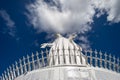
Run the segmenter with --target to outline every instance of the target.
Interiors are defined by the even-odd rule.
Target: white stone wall
[[[120,74],[119,74],[115,72],[100,68],[98,68],[90,67],[92,68],[88,67],[82,67],[74,66],[68,67],[70,66],[63,66],[65,67],[60,67],[46,68],[32,71],[20,76],[15,79],[16,80],[120,80]]]

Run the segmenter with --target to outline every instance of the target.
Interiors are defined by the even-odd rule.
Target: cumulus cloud
[[[120,22],[120,7],[119,3],[120,5],[120,0],[95,0],[91,1],[94,3],[95,8],[99,10],[100,12],[101,13],[97,13],[102,15],[106,13],[107,13],[108,17],[107,15],[107,21],[109,21],[113,23],[117,23]],[[100,18],[100,15],[99,16]]]
[[[29,18],[34,27],[34,28],[44,31],[57,32],[62,33],[73,32],[77,31],[78,32],[83,33],[91,29],[92,28],[88,25],[93,22],[92,18],[95,12],[90,0],[68,0],[70,1],[64,0],[51,0],[51,2],[46,2],[43,0],[38,0],[33,4],[30,5],[26,8],[28,9],[30,13]]]
[[[0,18],[1,16],[6,23],[5,23],[7,27],[6,29],[5,27],[3,33],[7,33],[11,36],[14,37],[15,35],[15,24],[13,20],[11,19],[9,14],[4,10],[0,10]]]
[[[41,32],[42,31],[58,33],[60,33],[64,34],[76,32],[78,34],[86,34],[86,32],[90,31],[92,27],[90,25],[95,22],[94,21],[93,17],[98,16],[96,17],[100,17],[102,15],[107,14],[107,21],[114,23],[116,23],[120,22],[120,0],[36,0],[35,3],[30,3],[32,4],[27,5],[27,10],[30,12],[27,15],[31,24],[32,24],[34,28]],[[87,48],[90,47],[89,44],[88,38],[85,36],[81,36],[83,37],[79,39],[85,41],[83,42],[83,46]],[[98,12],[97,14],[95,13]]]

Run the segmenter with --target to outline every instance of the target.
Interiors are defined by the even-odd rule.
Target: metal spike
[[[12,64],[13,76],[13,78],[16,78],[15,68],[14,64]]]
[[[116,71],[116,59],[114,55],[113,58],[113,70]]]
[[[42,62],[43,66],[45,66],[44,57],[43,53],[45,52],[41,51],[42,58]]]
[[[39,57],[39,53],[37,51],[36,54],[37,60],[38,68],[40,68],[40,62],[39,59],[40,61]]]
[[[120,59],[118,57],[117,60],[117,72],[119,72],[120,70],[120,66],[119,68],[120,64]]]
[[[5,77],[3,73],[2,75],[2,79],[0,80],[5,80]]]
[[[32,68],[34,71],[35,67],[34,58],[34,54],[32,52],[31,58],[32,56]]]
[[[22,75],[23,73],[23,68],[21,59],[19,59],[20,67],[20,71]]]
[[[26,63],[26,59],[23,55],[23,62],[24,68],[24,72],[27,72]]]
[[[111,71],[111,58],[112,58],[111,54],[109,54],[109,68]]]
[[[11,80],[10,75],[10,71],[8,67],[7,70],[8,80]]]
[[[28,71],[31,71],[30,60],[29,54],[28,56],[27,54],[27,59],[28,67]]]
[[[105,59],[105,63],[104,61],[105,65],[104,65],[106,69],[107,67],[107,56],[108,56],[106,52],[104,55]]]
[[[100,56],[100,67],[102,67],[102,52],[101,51],[99,52]]]
[[[98,64],[98,59],[97,55],[98,57],[98,53],[96,49],[95,48],[94,54],[95,52],[95,65],[97,68]]]
[[[31,55],[33,58],[34,54],[33,51]]]
[[[8,80],[8,78],[5,70],[4,72],[5,80]]]
[[[16,71],[18,77],[20,74],[18,66],[18,63],[16,62],[15,61]]]
[[[89,50],[90,56],[90,64],[92,67],[92,50]]]

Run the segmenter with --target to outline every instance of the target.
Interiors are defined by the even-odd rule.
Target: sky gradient
[[[82,13],[82,9],[81,12],[72,12],[74,10],[73,6],[70,10],[72,15],[79,15],[77,19],[76,20],[76,16],[70,16],[70,20],[65,10],[70,6],[65,6],[65,9],[59,7],[63,7],[59,4],[57,10],[56,9],[52,11],[51,8],[49,9],[50,6],[44,7],[43,3],[40,1],[42,3],[36,5],[35,3],[35,10],[33,6],[31,9],[31,4],[32,4],[36,1],[32,0],[1,0],[0,3],[0,76],[4,70],[16,61],[17,61],[24,56],[28,55],[27,54],[31,55],[32,52],[35,52],[40,50],[40,45],[45,42],[51,42],[55,39],[54,34],[56,33],[60,33],[65,36],[67,36],[70,34],[74,33],[78,34],[78,35],[75,40],[76,44],[77,43],[85,49],[91,49],[95,50],[95,49],[99,51],[106,52],[120,58],[120,19],[119,15],[118,15],[120,12],[115,11],[116,13],[117,16],[113,15],[115,17],[114,19],[110,18],[107,18],[113,13],[108,13],[106,7],[103,9],[106,9],[106,12],[100,13],[101,8],[100,5],[98,9],[98,6],[94,11],[93,9],[95,8],[91,8],[89,12],[93,10],[93,13],[90,13],[91,15],[86,19],[82,21],[79,17],[81,17],[80,13]],[[52,17],[53,21],[53,22],[50,22],[51,18],[48,18],[55,13],[56,17]],[[38,20],[37,21],[36,24],[32,24],[34,19]],[[64,22],[62,22],[64,18],[65,13],[68,17],[68,18],[65,18]],[[45,0],[46,3],[50,3],[52,1],[50,0]],[[43,16],[45,16],[49,14],[52,14],[47,18]],[[96,17],[97,13],[99,13],[100,17]],[[77,11],[78,8],[76,8],[75,7],[75,11]],[[56,5],[52,3],[51,6]],[[55,24],[54,22],[59,23],[59,24]],[[42,7],[38,5],[42,4]],[[43,12],[47,10],[47,13]],[[45,15],[41,14],[43,13],[47,14]],[[113,10],[112,6],[110,9]],[[117,7],[120,9],[119,5]],[[69,23],[64,23],[67,21]],[[61,25],[63,27],[60,27],[60,23]],[[72,28],[76,28],[74,29],[72,31]],[[71,3],[68,3],[71,5],[72,1]],[[41,10],[39,13],[39,9]],[[61,14],[59,15],[59,11]],[[85,14],[87,13],[89,14],[87,11]],[[59,16],[63,18],[57,17]],[[62,4],[65,5],[67,4]],[[45,21],[47,22],[42,22]]]

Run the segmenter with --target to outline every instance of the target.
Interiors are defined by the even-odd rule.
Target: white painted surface
[[[115,72],[100,68],[96,68],[92,67],[91,68],[89,67],[85,67],[71,66],[72,67],[68,66],[63,66],[65,67],[60,67],[46,68],[32,71],[20,76],[15,79],[16,80],[120,80],[120,74]]]

